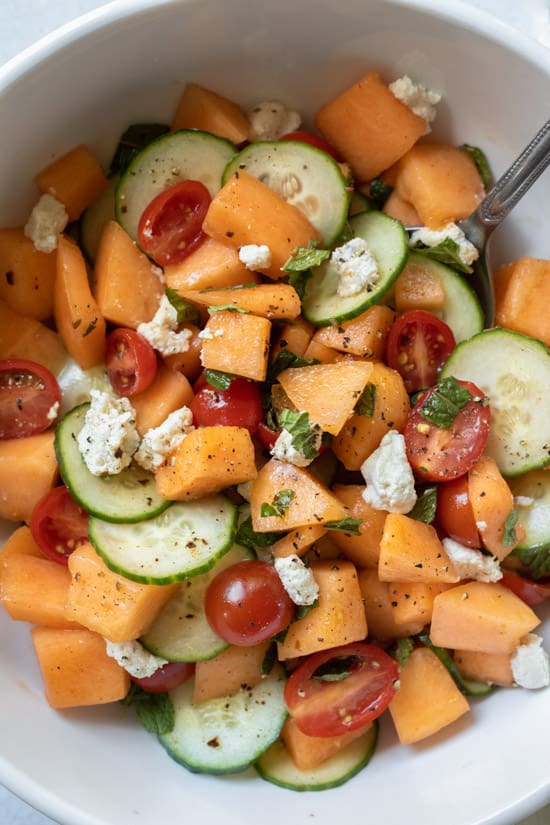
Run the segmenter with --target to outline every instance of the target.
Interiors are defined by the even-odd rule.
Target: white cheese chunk
[[[284,428],[278,436],[276,441],[271,451],[271,455],[276,458],[299,467],[304,467],[309,466],[316,456],[308,458],[299,450],[294,447],[292,434]],[[317,452],[321,446],[322,434],[320,428],[311,428],[315,430],[316,437],[316,441],[313,446]]]
[[[294,603],[298,605],[312,605],[318,597],[319,593],[318,585],[310,568],[306,567],[302,560],[297,555],[293,554],[288,556],[274,559],[274,566],[285,589]]]
[[[529,689],[539,689],[550,685],[550,662],[548,654],[542,646],[542,638],[536,634],[529,633],[524,638],[513,654],[510,661],[513,676],[516,685]]]
[[[146,432],[137,451],[134,455],[134,460],[145,469],[154,473],[178,447],[193,428],[193,416],[190,409],[185,406],[170,414],[161,425]]]
[[[485,555],[479,550],[468,547],[448,537],[443,539],[442,543],[460,579],[472,579],[485,582],[495,582],[501,579],[503,575],[498,561],[494,556]]]
[[[85,463],[92,474],[99,476],[117,474],[131,463],[132,458],[139,445],[140,440],[135,424],[135,413],[128,399],[123,397],[119,398],[92,388],[90,392],[91,404],[86,414],[84,424],[77,437],[77,443]]]
[[[238,251],[239,258],[246,268],[253,271],[270,267],[272,260],[272,256],[270,248],[266,245],[248,244],[240,247]]]
[[[415,114],[422,118],[426,121],[426,126],[425,135],[431,131],[431,124],[436,116],[436,106],[441,100],[441,95],[434,91],[428,89],[422,85],[414,83],[408,75],[404,75],[389,84],[389,88],[393,95],[411,110]]]
[[[278,101],[262,101],[248,110],[247,115],[250,125],[248,138],[250,142],[259,141],[276,141],[284,135],[297,130],[302,122],[300,114],[287,108],[284,104]]]
[[[422,227],[412,233],[410,239],[410,246],[414,247],[420,244],[429,247],[436,246],[449,238],[457,243],[460,259],[464,265],[471,266],[479,257],[479,253],[477,249],[466,237],[461,229],[455,223],[451,222],[440,229],[434,230],[426,227]]]
[[[361,467],[361,472],[367,485],[362,494],[364,500],[374,508],[394,513],[406,514],[413,508],[417,498],[414,482],[414,477],[406,455],[404,435],[395,430],[390,430],[381,441],[379,446],[366,460]]]
[[[152,654],[143,647],[137,640],[122,642],[112,642],[105,639],[107,655],[112,658],[132,676],[136,678],[146,678],[151,676],[162,667],[167,664],[167,660]]]
[[[24,229],[25,236],[32,240],[34,247],[39,251],[47,254],[53,252],[57,247],[59,235],[63,232],[69,221],[69,216],[63,204],[50,194],[44,193],[33,209]]]
[[[342,297],[349,297],[364,291],[371,292],[378,282],[380,275],[376,261],[366,241],[359,237],[355,237],[333,250],[330,260],[336,270],[338,277],[337,294]]]
[[[137,329],[138,333],[148,340],[152,347],[165,356],[185,352],[189,349],[192,333],[188,328],[177,332],[178,324],[176,310],[165,295],[163,295],[156,313],[150,322],[140,324]]]

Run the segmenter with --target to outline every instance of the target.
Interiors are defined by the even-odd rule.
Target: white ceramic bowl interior
[[[0,226],[22,223],[37,196],[30,181],[36,170],[77,143],[88,142],[106,164],[124,127],[138,120],[169,120],[185,80],[197,81],[247,106],[262,99],[279,99],[302,112],[308,122],[318,106],[373,67],[390,80],[404,73],[443,93],[435,137],[482,146],[498,175],[549,116],[550,53],[473,9],[454,2],[379,0],[183,0],[161,3],[119,0],[54,34],[10,63],[0,75],[0,120],[2,127]],[[46,706],[26,624],[12,623],[3,612],[0,616],[0,781],[58,822],[73,825],[153,825],[178,822],[278,825],[282,821],[328,825],[342,819],[349,823],[376,821],[389,825],[491,825],[510,825],[550,800],[549,773],[550,714],[548,692],[498,691],[483,701],[472,701],[472,712],[451,729],[415,747],[399,747],[390,725],[383,726],[378,751],[367,769],[344,787],[324,793],[291,793],[263,782],[251,772],[231,779],[192,775],[176,764],[128,712],[117,706],[58,713]],[[540,180],[494,239],[497,262],[525,255],[550,258],[549,230],[550,188],[548,178]]]

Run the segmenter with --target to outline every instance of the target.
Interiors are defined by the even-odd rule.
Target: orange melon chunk
[[[136,414],[136,428],[142,437],[148,429],[159,427],[169,414],[185,406],[189,406],[194,396],[193,390],[189,381],[183,374],[170,369],[162,363],[160,363],[153,383],[145,390],[132,398],[132,405]]]
[[[496,324],[541,340],[550,347],[550,319],[547,312],[541,312],[541,308],[550,304],[550,261],[525,257],[507,265],[508,270],[504,278],[504,267],[498,270],[495,277],[497,286],[496,293]],[[525,300],[525,295],[529,295],[529,301]],[[501,287],[500,282],[504,282]]]
[[[31,239],[27,238],[21,228],[0,229],[0,297],[17,312],[41,321],[50,318],[53,310],[53,290],[56,270],[55,255],[42,253],[36,249]]]
[[[13,531],[0,549],[0,579],[1,577],[1,570],[12,557],[16,555],[28,555],[40,558],[46,558],[34,540],[30,528],[26,525],[22,525]]]
[[[307,470],[273,458],[261,468],[252,483],[250,500],[253,529],[258,532],[285,531],[342,519],[347,514],[345,508],[332,493]],[[280,493],[289,491],[288,505],[279,516],[261,514],[263,503],[273,505]]]
[[[369,569],[358,570],[358,578],[365,609],[370,638],[380,641],[389,641],[416,635],[424,629],[424,622],[420,621],[405,623],[396,623],[391,601],[390,584],[379,580],[377,571]]]
[[[275,558],[280,558],[295,554],[300,556],[304,554],[310,547],[326,534],[325,528],[321,525],[312,525],[302,528],[297,528],[290,532],[270,546],[270,551]]]
[[[248,647],[240,646],[230,646],[213,658],[197,662],[195,671],[193,697],[193,703],[196,704],[220,697],[234,695],[245,686],[251,688],[258,684],[262,679],[262,664],[269,647],[269,642]]]
[[[250,126],[248,119],[237,104],[225,97],[195,83],[187,83],[184,88],[171,124],[171,130],[188,129],[199,129],[227,139],[236,144],[240,144],[247,140]]]
[[[311,570],[319,587],[319,605],[308,611],[305,617],[292,623],[289,627],[283,642],[277,642],[279,660],[290,659],[353,642],[364,640],[367,634],[367,623],[355,567],[350,561],[321,560],[311,564]]]
[[[13,556],[5,565],[0,580],[0,601],[12,619],[58,628],[76,627],[76,623],[67,619],[64,612],[65,604],[71,579],[68,569],[63,565],[49,559],[21,553]]]
[[[44,684],[46,698],[51,707],[58,709],[101,704],[118,701],[125,697],[130,687],[130,678],[127,672],[112,658],[107,655],[104,639],[98,634],[85,629],[56,629],[48,627],[34,627],[31,632],[32,638]]]
[[[292,323],[283,325],[279,328],[279,332],[272,344],[270,354],[273,361],[281,350],[288,350],[296,355],[303,356],[312,337],[314,329],[312,325],[301,317],[297,317]]]
[[[67,358],[67,353],[59,336],[51,329],[39,321],[16,312],[6,303],[0,299],[0,328],[3,332],[0,336],[0,358],[21,358],[35,361],[48,368],[52,373],[57,374],[64,364]]]
[[[415,309],[422,309],[433,312],[442,309],[445,299],[445,293],[441,279],[433,270],[423,267],[417,257],[414,262],[409,262],[398,277],[394,285],[394,296],[395,306],[398,312],[403,312]]]
[[[511,535],[507,535],[505,529],[506,521],[514,507],[513,495],[507,482],[503,477],[493,457],[482,455],[468,474],[468,497],[471,504],[478,530],[484,547],[500,560],[504,559],[514,548],[524,536],[522,525],[516,525],[515,532],[515,538]]]
[[[205,326],[207,336],[202,339],[202,364],[204,368],[226,372],[258,381],[266,380],[271,322],[265,318],[255,315],[229,311],[220,311],[213,314]]]
[[[28,521],[35,506],[53,487],[58,477],[58,467],[54,447],[54,431],[46,432],[24,438],[0,441],[0,517],[12,521]]]
[[[365,486],[336,484],[331,490],[348,510],[350,516],[361,520],[359,527],[359,536],[351,535],[341,531],[333,531],[332,540],[348,559],[352,560],[359,568],[366,568],[377,569],[380,551],[380,543],[383,533],[384,523],[387,515],[386,511],[376,510],[364,500],[362,493]]]
[[[434,600],[430,637],[435,645],[453,649],[461,649],[496,654],[511,653],[519,643],[521,638],[540,624],[540,620],[530,607],[510,590],[499,583],[488,583],[473,581],[445,591],[437,595]]]
[[[185,299],[191,302],[205,307],[228,306],[239,308],[245,311],[271,319],[296,319],[301,312],[301,303],[297,291],[290,284],[259,284],[257,285],[206,291],[190,290],[180,290],[179,294]]]
[[[456,583],[459,578],[433,526],[401,514],[389,513],[385,521],[380,547],[378,573],[381,581],[396,582]]]
[[[38,173],[35,177],[35,182],[41,193],[50,193],[64,205],[71,221],[77,220],[85,209],[98,197],[107,185],[107,179],[97,159],[90,149],[84,145],[78,145],[64,155],[58,158]]]
[[[286,721],[281,732],[281,738],[295,765],[300,771],[311,771],[329,759],[356,739],[366,734],[370,726],[365,727],[335,737],[321,737],[305,735],[297,726],[293,718],[289,717]]]
[[[344,361],[336,364],[324,364],[288,369],[279,374],[278,381],[297,410],[308,412],[311,422],[320,426],[323,431],[335,435],[340,431],[351,414],[371,376],[373,368],[370,362]]]
[[[432,735],[458,719],[470,710],[468,702],[459,689],[445,667],[431,650],[421,647],[413,650],[400,675],[400,686],[389,706],[390,712],[401,744],[412,744]]]
[[[421,622],[425,625],[430,623],[433,609],[433,603],[436,595],[452,585],[420,582],[409,582],[405,583],[395,582],[390,584],[389,589],[394,618],[397,624],[413,622]]]
[[[386,306],[381,305],[372,307],[352,320],[318,329],[313,336],[315,341],[344,353],[348,353],[369,359],[382,360],[385,354],[387,337],[391,326],[395,318],[394,310]]]
[[[181,325],[178,329],[181,331],[187,329],[191,332],[191,336],[188,341],[189,347],[185,352],[177,353],[163,357],[164,363],[170,370],[180,373],[192,382],[196,379],[202,370],[201,356],[202,350],[202,341],[199,337],[200,328],[193,324],[187,323]]]
[[[511,667],[511,656],[507,653],[493,654],[473,651],[455,650],[453,658],[456,665],[463,678],[497,685],[503,687],[512,687],[514,683],[514,678]]]
[[[225,243],[221,243],[211,238],[206,238],[197,248],[180,263],[166,266],[164,270],[166,285],[170,288],[178,290],[199,290],[211,288],[217,289],[256,282],[259,278],[254,273],[247,269],[240,260],[237,250]]]

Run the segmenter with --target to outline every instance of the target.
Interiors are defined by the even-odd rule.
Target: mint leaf
[[[323,525],[325,529],[342,531],[351,535],[357,536],[361,535],[359,528],[362,523],[361,519],[354,518],[350,516],[347,516],[341,519],[327,522]]]
[[[236,376],[227,373],[215,370],[206,369],[204,372],[204,377],[208,385],[218,390],[223,391],[227,390]]]
[[[512,509],[508,515],[505,522],[502,543],[504,547],[513,547],[517,542],[516,526],[518,521],[518,510]]]
[[[429,258],[446,265],[464,274],[471,274],[473,270],[472,266],[465,264],[460,255],[460,248],[456,241],[448,237],[438,244],[430,247],[415,247],[415,251],[419,252]]]
[[[165,292],[167,299],[177,312],[177,323],[180,324],[187,322],[194,323],[200,318],[198,309],[182,298],[176,290],[172,288],[167,288]]]
[[[298,605],[296,608],[292,622],[293,621],[297,621],[302,619],[314,608],[319,606],[319,600],[315,599],[313,603],[306,605]]]
[[[328,681],[332,682],[341,681],[351,675],[361,663],[361,659],[356,656],[337,656],[336,656],[318,667],[313,673],[311,678],[321,681]]]
[[[467,144],[463,144],[460,148],[467,152],[472,157],[485,188],[487,190],[491,187],[493,180],[493,176],[486,155],[479,147]]]
[[[426,398],[419,411],[420,415],[431,424],[442,429],[449,429],[458,414],[473,398],[467,388],[460,385],[454,377],[450,376],[438,382],[434,389]]]
[[[288,509],[296,495],[295,491],[291,489],[285,489],[277,492],[272,502],[271,503],[263,502],[260,509],[260,515],[263,517],[273,517],[282,518]]]
[[[377,389],[376,385],[372,383],[368,383],[355,407],[354,413],[362,416],[372,418],[375,410],[376,394]]]
[[[428,486],[421,491],[413,508],[407,515],[409,517],[425,523],[430,524],[434,521],[436,513],[437,501],[437,486]]]
[[[280,427],[288,432],[292,438],[292,445],[294,449],[302,453],[306,459],[312,459],[318,456],[319,450],[319,429],[310,423],[308,412],[300,412],[284,408],[280,413],[278,417]]]
[[[212,306],[208,307],[208,314],[212,315],[217,312],[222,311],[230,311],[237,312],[243,314],[250,314],[250,310],[245,309],[241,307],[234,305],[219,305],[217,306]]]
[[[531,578],[535,579],[539,579],[550,575],[550,543],[548,545],[536,548],[516,549],[513,551],[513,555],[518,557],[529,573]]]
[[[462,676],[453,659],[449,652],[444,648],[434,645],[428,635],[422,634],[418,637],[421,642],[435,654],[448,671],[458,688],[466,695],[479,695],[490,692],[491,688],[489,684],[466,679]]]
[[[144,728],[149,732],[159,735],[168,733],[173,729],[175,721],[175,714],[172,702],[167,693],[152,694],[146,691],[134,682],[122,703],[134,707],[139,720]]]
[[[393,656],[401,667],[405,666],[414,648],[414,641],[410,637],[407,637],[396,640],[394,648],[392,651]]]
[[[169,126],[164,124],[152,123],[139,123],[130,125],[121,136],[110,165],[108,175],[121,174],[126,170],[135,156],[150,143],[157,138],[169,131]]]
[[[257,548],[265,548],[270,546],[286,534],[283,532],[265,532],[261,533],[254,531],[250,515],[238,527],[235,538],[236,543],[254,551]]]
[[[393,191],[393,187],[379,179],[377,177],[371,181],[368,196],[376,208],[380,210],[384,205]]]
[[[287,349],[281,349],[277,354],[269,366],[266,381],[269,383],[273,383],[278,375],[285,370],[291,368],[296,368],[315,365],[320,362],[316,359],[306,359],[294,353]]]
[[[267,650],[262,661],[261,666],[261,674],[265,676],[269,674],[272,670],[275,663],[277,659],[277,649],[275,643],[272,643]]]
[[[287,260],[283,266],[283,270],[288,273],[301,273],[314,267],[319,265],[329,258],[331,254],[330,250],[318,249],[316,240],[310,240],[308,247],[297,247],[293,253]]]

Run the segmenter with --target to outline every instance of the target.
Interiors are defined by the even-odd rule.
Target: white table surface
[[[29,45],[61,25],[105,4],[102,0],[0,0],[0,65]],[[471,4],[492,14],[550,47],[550,0],[466,0]],[[0,825],[57,825],[52,820],[36,811],[0,786]],[[517,825],[550,825],[550,805],[523,821]],[[442,6],[446,0],[441,0]]]

